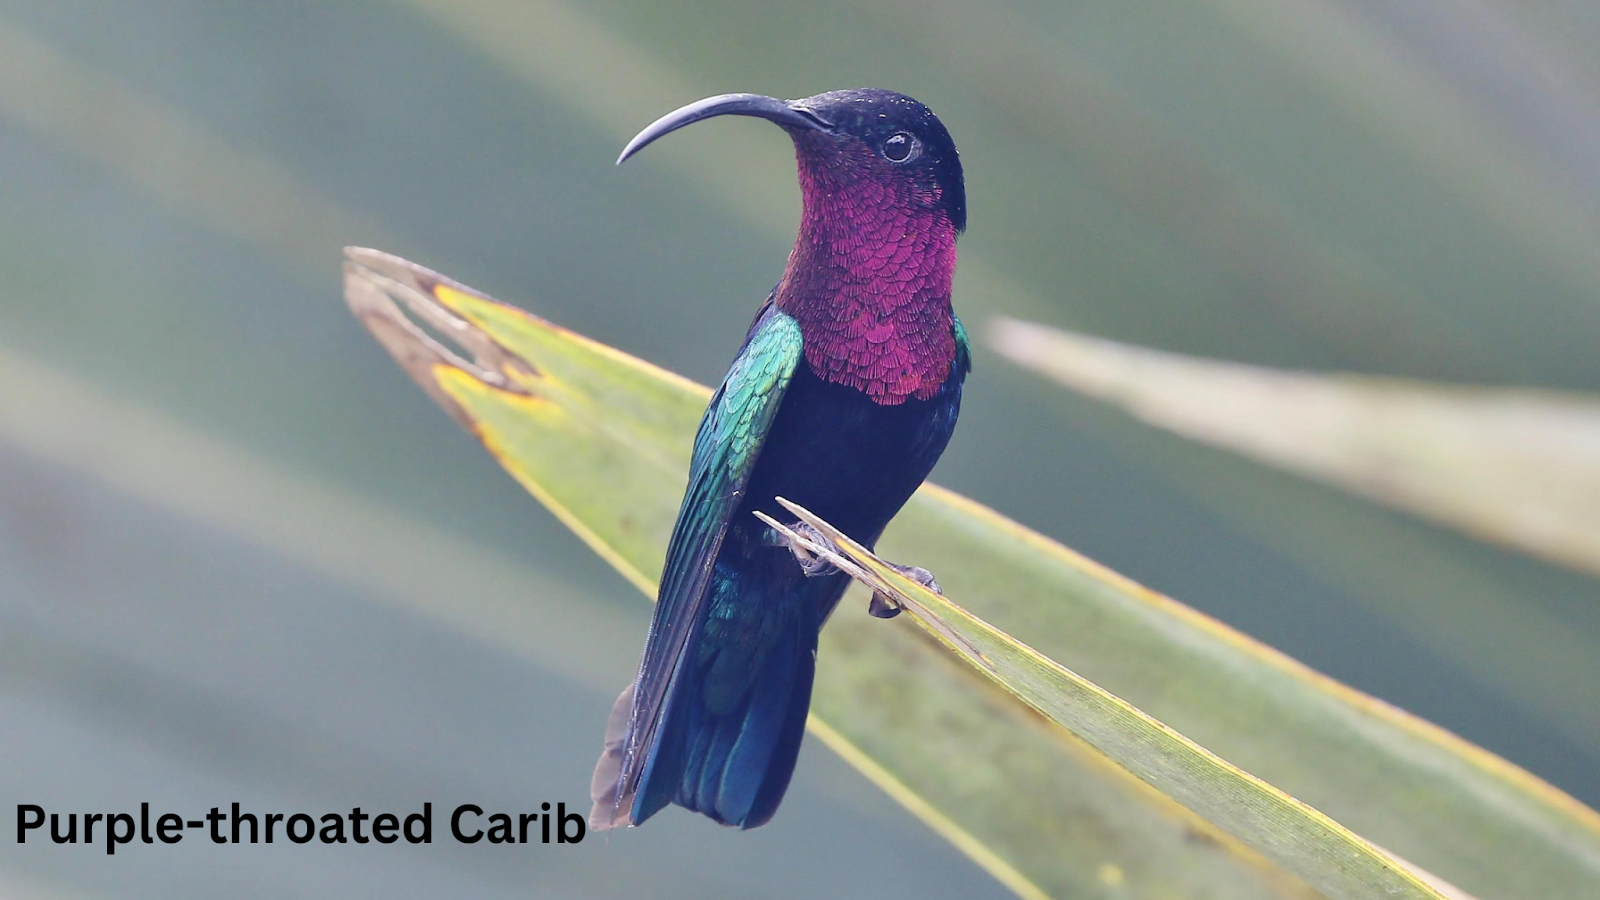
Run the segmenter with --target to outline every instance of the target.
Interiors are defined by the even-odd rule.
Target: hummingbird
[[[969,340],[951,305],[957,236],[966,228],[964,177],[956,148],[944,125],[926,106],[908,96],[883,89],[849,89],[788,101],[746,92],[715,96],[681,107],[644,128],[622,151],[618,165],[669,132],[709,118],[730,115],[764,118],[787,132],[795,149],[802,203],[798,234],[780,280],[757,312],[743,344],[704,413],[694,442],[688,484],[674,527],[640,667],[612,709],[592,784],[592,828],[640,824],[671,803],[726,825],[749,829],[769,822],[785,794],[796,763],[810,702],[820,630],[848,585],[848,576],[818,559],[802,565],[755,512],[792,522],[775,498],[782,496],[808,508],[869,549],[932,469],[952,435],[970,362]],[[935,586],[926,570],[905,567],[909,575]],[[894,614],[875,600],[874,615]]]

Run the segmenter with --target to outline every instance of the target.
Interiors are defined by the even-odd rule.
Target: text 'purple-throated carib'
[[[638,674],[614,706],[592,785],[594,828],[641,823],[671,802],[726,824],[750,829],[771,819],[793,773],[810,701],[819,631],[848,584],[848,577],[826,566],[803,567],[753,512],[794,521],[773,499],[782,496],[816,513],[868,548],[929,473],[951,437],[969,364],[969,342],[950,302],[957,238],[967,219],[962,168],[949,133],[929,109],[910,97],[884,90],[856,88],[789,102],[754,94],[725,94],[690,104],[652,123],[628,144],[619,163],[663,135],[703,119],[730,114],[766,118],[788,133],[795,147],[803,206],[798,235],[781,279],[758,312],[742,346],[703,416],[693,447],[689,482],[670,542],[658,597]]]

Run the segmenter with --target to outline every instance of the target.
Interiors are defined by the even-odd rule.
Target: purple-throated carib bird
[[[969,363],[968,340],[950,304],[957,235],[965,226],[964,182],[956,149],[942,123],[923,104],[893,91],[862,89],[831,92],[792,102],[751,94],[727,94],[692,103],[654,122],[629,143],[618,163],[672,130],[710,117],[732,114],[767,118],[788,132],[795,145],[803,203],[799,233],[782,278],[757,314],[741,349],[704,415],[694,443],[689,484],[675,525],[638,676],[616,701],[592,787],[594,827],[639,824],[671,802],[747,829],[771,818],[791,779],[809,706],[819,629],[845,590],[848,577],[825,566],[802,568],[753,512],[793,520],[773,499],[780,495],[808,508],[869,547],[937,462],[951,436]]]

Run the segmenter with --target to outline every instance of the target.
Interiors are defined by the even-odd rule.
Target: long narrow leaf
[[[1187,357],[1002,318],[995,329],[992,345],[1013,361],[1084,394],[1117,405],[1145,421],[1193,439],[1228,449],[1547,559],[1600,574],[1600,399],[1548,391],[1455,387],[1389,378],[1316,374]]]
[[[1331,681],[1168,599],[1146,590],[975,504],[930,485],[919,492],[879,545],[887,556],[936,566],[944,585],[969,608],[1221,755],[1484,900],[1500,897],[1586,898],[1600,874],[1600,817],[1557,790],[1451,735]],[[814,731],[969,854],[1026,896],[1232,897],[1305,895],[1306,885],[1117,768],[917,633],[852,614],[848,605],[825,631],[814,706]],[[354,250],[345,285],[353,310],[419,383],[482,441],[512,474],[645,592],[652,592],[687,467],[688,448],[707,390],[392,257]],[[432,334],[451,340],[474,358],[460,357]]]
[[[1098,686],[978,618],[945,597],[915,583],[808,510],[779,498],[785,507],[832,542],[831,546],[808,540],[763,514],[759,516],[808,550],[827,559],[866,586],[897,601],[917,623],[1019,699],[1147,783],[1216,824],[1331,897],[1442,897],[1432,885],[1317,811],[1235,767]]]

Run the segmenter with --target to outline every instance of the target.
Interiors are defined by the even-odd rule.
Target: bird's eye
[[[892,162],[899,163],[905,162],[915,156],[919,149],[919,143],[913,135],[903,132],[899,132],[892,135],[885,140],[882,150],[884,157]]]

